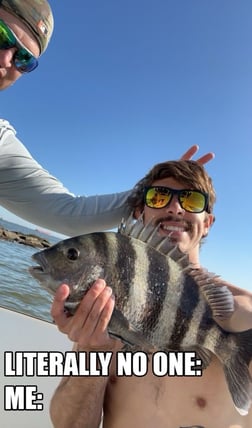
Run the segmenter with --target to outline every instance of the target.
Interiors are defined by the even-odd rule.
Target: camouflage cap
[[[41,54],[45,51],[50,40],[53,30],[54,23],[52,11],[50,6],[47,0],[0,0],[0,8],[2,8],[16,17],[21,19],[24,23],[30,30],[36,39],[39,45]]]

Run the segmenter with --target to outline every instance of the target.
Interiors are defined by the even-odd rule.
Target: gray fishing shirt
[[[119,225],[121,219],[129,214],[129,209],[126,202],[130,192],[126,192],[102,195],[86,196],[76,196],[67,190],[59,180],[53,176],[34,160],[29,152],[16,136],[16,131],[6,120],[0,119],[0,205],[22,218],[32,223],[68,236],[113,228]]]

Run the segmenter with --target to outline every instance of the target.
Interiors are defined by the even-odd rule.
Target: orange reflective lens
[[[193,213],[199,213],[204,211],[204,210],[208,211],[207,204],[208,206],[208,196],[206,193],[196,190],[181,189],[181,190],[172,189],[167,187],[159,186],[153,186],[145,188],[144,197],[145,204],[150,208],[159,209],[163,208],[169,205],[174,195],[178,197],[179,204],[185,211]]]

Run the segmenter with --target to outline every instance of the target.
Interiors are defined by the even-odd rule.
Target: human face
[[[40,52],[38,43],[30,31],[25,25],[22,21],[12,15],[4,10],[0,8],[0,17],[11,29],[15,34],[16,38],[36,57],[38,57]],[[15,67],[13,63],[13,56],[18,48],[14,47],[13,48],[0,50],[0,90],[6,89],[16,81],[22,75]]]
[[[191,262],[198,263],[199,244],[202,238],[207,235],[210,227],[213,221],[213,214],[208,214],[204,211],[200,213],[192,213],[184,210],[179,203],[177,195],[173,195],[172,199],[166,208],[155,209],[145,206],[144,209],[144,223],[146,224],[150,222],[155,226],[159,226],[158,232],[163,236],[169,236],[171,240],[178,244],[181,250],[188,252]],[[152,183],[152,186],[163,186],[178,190],[189,188],[186,185],[179,182],[173,178],[170,177],[157,180]],[[137,217],[141,214],[137,211],[136,215]]]

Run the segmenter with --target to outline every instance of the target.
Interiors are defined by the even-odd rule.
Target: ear
[[[212,214],[207,214],[204,222],[204,232],[203,237],[206,237],[207,236],[209,231],[215,220],[215,216]]]

